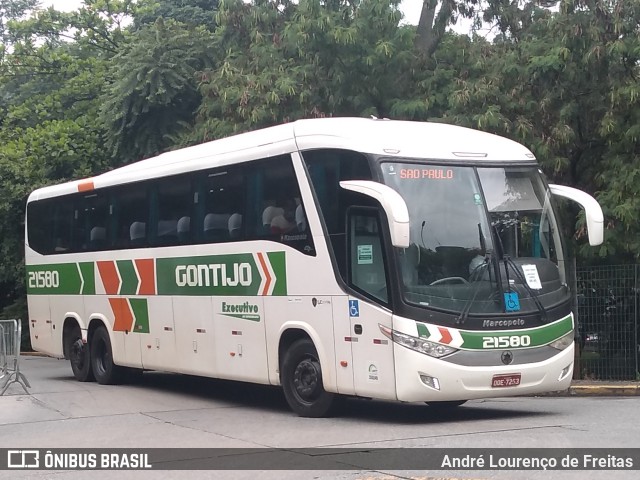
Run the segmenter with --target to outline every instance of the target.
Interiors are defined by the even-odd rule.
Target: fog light
[[[562,370],[558,379],[558,381],[562,381],[567,375],[571,373],[573,364],[571,363]]]
[[[423,373],[419,373],[420,378],[423,383],[427,386],[431,388],[436,390],[440,390],[440,387],[439,380],[435,377],[430,376]]]

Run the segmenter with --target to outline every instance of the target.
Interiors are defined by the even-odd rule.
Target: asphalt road
[[[450,413],[444,414],[421,404],[404,404],[353,399],[348,401],[340,417],[327,419],[301,419],[290,412],[278,388],[147,371],[137,384],[112,386],[75,382],[67,361],[38,357],[23,357],[21,367],[32,386],[28,396],[15,384],[0,400],[0,448],[150,448],[155,447],[204,448],[300,448],[323,447],[358,448],[409,447],[436,448],[617,448],[640,447],[640,397],[528,397],[472,401]],[[322,479],[437,478],[562,479],[569,478],[618,479],[637,478],[638,471],[405,471],[374,471],[200,471],[104,472],[60,471],[0,472],[0,478],[60,479],[107,478],[199,478]]]

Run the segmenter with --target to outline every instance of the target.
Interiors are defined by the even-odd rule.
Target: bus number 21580
[[[510,348],[526,347],[531,345],[531,339],[529,335],[521,335],[519,336],[516,335],[512,336],[503,336],[487,337],[483,337],[483,349]]]
[[[55,288],[59,287],[59,272],[54,270],[55,271],[48,271],[28,272],[28,287],[32,289],[41,288]]]

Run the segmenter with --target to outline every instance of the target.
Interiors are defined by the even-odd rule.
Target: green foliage
[[[401,16],[395,1],[375,0],[322,2],[318,0],[302,0],[297,5],[287,0],[259,1],[249,4],[236,0],[221,1],[217,19],[219,26],[216,31],[213,48],[224,55],[217,67],[203,71],[199,88],[203,98],[195,131],[190,139],[200,141],[215,138],[241,130],[252,129],[298,118],[348,114],[388,116],[402,86],[411,79],[403,74],[415,55],[411,46],[412,29],[399,27]]]
[[[176,143],[175,137],[189,125],[200,102],[200,95],[197,90],[197,72],[211,64],[213,60],[210,47],[212,34],[204,27],[192,27],[175,21],[158,19],[155,23],[134,32],[127,44],[114,58],[110,72],[111,81],[102,97],[101,122],[107,127],[106,144],[116,163],[126,162],[159,153]]]
[[[203,26],[210,30],[214,30],[216,25],[215,20],[215,16],[218,6],[218,0],[142,0],[137,3],[137,9],[134,19],[134,24],[136,28],[140,28],[145,25],[153,24],[158,18],[171,19],[181,23],[193,26]]]
[[[93,18],[93,33],[110,31],[110,17],[104,13],[104,8],[113,8],[104,2],[87,2],[95,7],[102,5],[96,12],[65,14],[52,10],[38,11],[26,19],[14,19],[8,23],[10,29],[6,34],[10,47],[0,63],[0,256],[0,308],[12,305],[19,310],[24,292],[24,269],[23,262],[25,201],[31,191],[44,185],[95,174],[108,168],[110,164],[102,147],[104,131],[98,120],[99,96],[104,86],[108,52],[99,46],[93,34],[76,32],[72,39],[64,40],[72,20],[83,16],[87,19]],[[103,35],[101,41],[109,42]],[[113,11],[111,18],[118,17]]]

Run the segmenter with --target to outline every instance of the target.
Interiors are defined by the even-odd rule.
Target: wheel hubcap
[[[302,400],[308,401],[312,401],[318,396],[320,388],[320,365],[315,359],[304,359],[299,363],[294,372],[294,384],[295,390]]]

